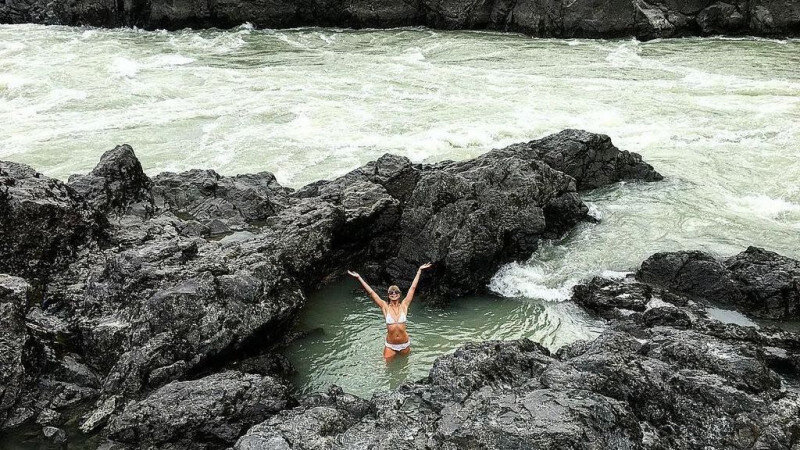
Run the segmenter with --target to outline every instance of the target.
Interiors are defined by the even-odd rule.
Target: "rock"
[[[701,252],[684,252],[658,253],[644,261],[636,277],[645,282],[659,285],[677,292],[705,299],[721,305],[733,305],[743,310],[746,314],[756,317],[774,319],[797,319],[800,315],[800,262],[756,247],[750,247],[743,252],[728,259],[719,259]]]
[[[154,391],[143,400],[130,402],[125,406],[123,412],[109,423],[108,430],[111,438],[124,443],[156,446],[177,443],[188,447],[205,445],[218,446],[233,442],[248,427],[285,408],[288,399],[287,388],[270,377],[229,371],[190,381],[173,382]]]
[[[110,417],[120,408],[121,396],[113,396],[104,400],[80,425],[80,430],[86,433],[90,433],[105,425]]]
[[[135,26],[147,29],[216,28],[232,28],[248,22],[259,28],[282,28],[304,26],[326,26],[360,28],[390,28],[404,26],[423,26],[442,29],[486,29],[523,32],[532,36],[566,38],[570,37],[611,38],[627,36],[648,39],[715,33],[769,36],[797,36],[800,22],[800,7],[796,2],[784,0],[762,0],[728,3],[711,0],[654,0],[647,3],[633,0],[617,0],[601,3],[585,0],[568,2],[552,0],[355,0],[332,2],[321,0],[309,0],[297,3],[286,0],[255,2],[248,0],[225,0],[210,3],[196,0],[183,0],[179,2],[152,1],[145,4],[135,3],[93,2],[89,0],[55,3],[42,0],[27,0],[22,2],[0,4],[0,23],[33,23],[114,27]]]
[[[753,316],[776,319],[788,319],[797,320],[800,316],[800,262],[757,247],[749,247],[743,252],[724,261],[733,282],[743,298],[738,306]]]
[[[55,270],[62,268],[75,258],[80,248],[85,246],[100,237],[105,227],[105,218],[93,212],[70,187],[57,180],[45,177],[26,165],[0,161],[0,257],[0,272],[36,280],[45,277]]]
[[[151,191],[151,181],[144,173],[142,167],[133,150],[129,145],[125,144],[108,151],[103,154],[97,166],[87,175],[74,175],[69,178],[69,185],[96,209],[104,213],[124,213],[130,211],[146,216],[153,215],[153,197]]]
[[[470,161],[445,165],[423,172],[403,210],[400,222],[401,229],[397,255],[389,261],[387,270],[392,279],[407,287],[419,264],[429,261],[434,262],[434,269],[427,274],[424,286],[433,287],[443,296],[456,296],[483,291],[490,278],[502,263],[529,256],[544,238],[556,238],[587,217],[588,208],[579,200],[573,179],[539,161],[528,161],[517,157],[491,153]],[[549,209],[555,209],[559,220],[547,220]]]
[[[67,440],[66,433],[63,429],[58,428],[50,426],[47,426],[42,429],[42,433],[47,439],[56,444],[65,444]]]
[[[24,312],[27,306],[28,297],[31,287],[24,279],[0,274],[0,365],[1,369],[0,374],[0,429],[5,428],[6,421],[11,417],[24,388],[26,376],[25,357],[24,352],[29,340],[25,327]]]
[[[738,302],[741,294],[733,283],[726,275],[727,271],[722,263],[710,255],[697,251],[690,252],[678,252],[658,253],[653,255],[643,262],[636,276],[641,281],[658,285],[683,293],[699,297],[712,298],[723,300],[727,299],[731,302]]]
[[[704,9],[695,17],[701,32],[706,35],[717,34],[722,34],[728,32],[735,32],[741,29],[745,26],[745,17],[738,11],[736,7],[727,3],[718,2]]]
[[[241,450],[273,449],[290,448],[289,441],[300,448],[325,448],[333,443],[330,435],[343,432],[369,413],[370,405],[367,401],[342,392],[340,388],[332,386],[326,394],[315,394],[302,399],[302,407],[282,411],[268,420],[249,429],[246,434],[236,442],[235,448]]]
[[[336,392],[299,399],[299,405],[282,412],[251,428],[235,445],[235,449],[300,448],[524,448],[742,448],[791,448],[800,419],[800,373],[792,365],[800,351],[800,336],[795,333],[721,323],[708,317],[702,304],[662,286],[643,283],[630,277],[616,280],[597,278],[575,287],[573,300],[608,320],[606,330],[592,341],[579,341],[562,347],[555,355],[527,339],[470,343],[436,360],[427,378],[363,400]],[[791,263],[778,255],[752,249],[732,259],[784,266]],[[701,269],[712,260],[691,252],[669,260],[699,262]],[[710,270],[695,280],[715,284]],[[650,268],[664,261],[663,255],[655,255]],[[715,291],[709,288],[693,285],[697,291]]]
[[[788,29],[790,34],[796,35],[798,32],[798,23],[800,23],[800,6],[797,2],[781,0],[756,0],[748,3],[750,13],[749,28],[749,32],[759,35],[768,36],[778,36],[786,34]]]
[[[184,220],[193,219],[213,228],[211,222],[217,222],[232,229],[242,229],[250,224],[262,222],[286,207],[285,197],[290,190],[280,186],[272,173],[266,172],[228,177],[223,177],[211,170],[193,170],[179,174],[164,172],[154,178],[153,194],[159,209],[173,212]]]
[[[660,181],[664,178],[648,164],[643,161],[639,154],[622,151],[615,147],[607,135],[596,134],[580,130],[565,130],[558,133],[524,144],[518,144],[496,151],[502,153],[512,153],[524,158],[540,160],[557,170],[565,173],[575,178],[579,190],[591,189],[626,180]]]
[[[59,343],[70,338],[62,322],[52,319],[38,308],[28,308],[35,291],[24,279],[0,274],[0,363],[3,370],[0,374],[0,430],[12,429],[34,419],[41,424],[56,424],[60,418],[59,411],[92,399],[96,396],[100,381],[94,371],[84,364],[81,356],[70,352]]]
[[[520,448],[552,448],[560,444],[579,446],[587,436],[599,445],[633,441],[640,433],[637,423],[620,402],[585,391],[545,389],[535,381],[544,368],[555,361],[542,346],[523,339],[519,341],[493,342],[471,345],[459,350],[454,355],[438,358],[428,380],[404,386],[393,392],[378,393],[368,403],[353,397],[343,399],[341,395],[313,396],[294,409],[286,411],[250,429],[236,444],[235,449],[297,448],[359,448],[397,446],[405,448],[509,447]]]

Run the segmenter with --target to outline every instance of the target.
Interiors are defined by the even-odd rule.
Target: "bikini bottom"
[[[385,343],[385,347],[389,348],[395,351],[402,351],[406,349],[410,346],[410,338],[407,342],[400,344],[393,344],[386,342]]]

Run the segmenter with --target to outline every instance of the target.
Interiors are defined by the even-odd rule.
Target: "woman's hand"
[[[425,270],[433,266],[432,265],[430,262],[429,262],[420,266],[418,270],[420,271]]]
[[[361,278],[359,274],[353,271],[348,270],[347,273],[351,276],[358,280],[362,279]]]

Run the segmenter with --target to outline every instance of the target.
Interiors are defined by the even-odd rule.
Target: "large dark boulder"
[[[682,293],[705,299],[718,304],[734,305],[751,316],[772,319],[787,319],[796,320],[800,315],[800,262],[757,247],[750,247],[743,252],[727,259],[721,259],[702,252],[676,252],[655,254],[643,262],[637,274],[638,279]]]
[[[576,130],[566,130],[542,139],[491,151],[473,160],[458,162],[448,161],[433,165],[415,165],[405,158],[388,155],[334,180],[312,183],[291,195],[300,198],[316,197],[345,209],[345,225],[335,237],[335,247],[342,250],[332,259],[366,270],[370,277],[390,284],[409,285],[419,264],[430,261],[434,263],[434,269],[426,273],[423,288],[443,298],[483,291],[498,266],[507,261],[529,257],[543,239],[557,238],[588,217],[588,210],[581,200],[576,190],[598,187],[624,180],[656,181],[663,178],[637,154],[618,150],[607,136]]]
[[[42,279],[55,270],[61,269],[74,259],[81,248],[85,247],[101,237],[106,224],[105,218],[91,209],[75,191],[60,181],[44,176],[28,166],[11,162],[0,161],[0,273],[6,273],[34,280]]]
[[[95,372],[84,363],[81,356],[72,352],[63,342],[69,340],[69,331],[67,325],[57,318],[33,305],[34,290],[28,282],[21,278],[0,274],[0,375],[0,433],[19,427],[27,422],[34,421],[45,426],[58,421],[63,412],[96,397],[99,380]]]
[[[142,167],[132,148],[127,144],[116,147],[104,153],[96,167],[88,175],[74,175],[69,178],[68,184],[92,206],[103,213],[124,213],[133,208],[132,212],[142,215],[151,215],[153,211],[153,197],[151,191],[151,181],[143,171]]]
[[[543,239],[558,237],[587,217],[588,210],[576,193],[574,179],[539,161],[491,153],[470,161],[444,164],[423,172],[403,210],[400,222],[401,231],[397,255],[388,261],[387,272],[394,279],[407,286],[420,264],[429,261],[435,264],[426,285],[433,286],[442,295],[462,295],[483,290],[491,277],[502,263],[529,256]]]
[[[593,133],[582,130],[568,129],[541,139],[522,144],[516,144],[495,152],[508,154],[512,153],[524,158],[540,160],[557,170],[565,173],[575,178],[578,190],[587,190],[626,180],[659,181],[664,178],[652,166],[644,162],[639,154],[618,149],[607,135]]]
[[[800,398],[796,389],[786,389],[785,380],[772,369],[759,344],[746,339],[718,336],[666,326],[648,327],[634,317],[611,323],[610,329],[591,342],[580,341],[563,348],[555,355],[527,340],[470,344],[436,360],[428,378],[388,392],[377,392],[368,402],[336,391],[299,400],[300,404],[255,426],[237,441],[235,449],[308,448],[361,448],[398,446],[405,448],[689,448],[790,447],[799,422]],[[621,290],[635,283],[618,281]],[[796,372],[788,382],[797,382]]]
[[[727,32],[742,30],[746,24],[744,15],[733,5],[722,2],[717,2],[712,5],[704,9],[697,14],[696,19],[698,25],[702,33],[707,35],[714,34],[721,34]]]
[[[758,247],[748,247],[744,252],[729,258],[724,261],[731,278],[743,298],[738,305],[744,310],[757,317],[796,320],[800,319],[800,261],[786,257]]]
[[[121,442],[142,445],[163,446],[167,444],[184,448],[219,447],[233,442],[244,430],[286,407],[288,399],[288,389],[272,377],[229,371],[190,381],[173,382],[153,392],[141,401],[132,401],[125,406],[122,412],[109,423],[108,429],[110,438]]]
[[[209,232],[214,233],[216,223],[219,233],[250,228],[262,225],[265,220],[273,216],[286,207],[286,196],[290,190],[279,185],[273,174],[268,172],[224,177],[211,170],[194,170],[181,173],[165,172],[153,177],[153,194],[156,205],[161,211],[170,211],[182,219],[198,221],[209,228]]]
[[[633,416],[621,402],[584,390],[544,388],[537,379],[547,366],[556,362],[543,347],[526,340],[469,345],[436,361],[428,379],[404,386],[395,391],[378,393],[367,403],[342,394],[328,394],[311,402],[301,400],[301,405],[254,427],[237,442],[235,449],[300,448],[362,448],[399,446],[403,448],[548,448],[564,447],[585,448],[587,440],[601,446],[627,445],[633,447],[641,438],[641,433]]]

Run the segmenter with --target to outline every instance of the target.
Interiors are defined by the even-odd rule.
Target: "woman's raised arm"
[[[430,263],[426,263],[419,267],[415,277],[408,291],[406,296],[402,302],[402,306],[406,307],[410,304],[413,299],[415,292],[421,276],[422,271],[428,269],[433,265]]]
[[[363,288],[368,294],[375,304],[382,310],[384,309],[386,305],[385,301],[381,299],[378,295],[363,279],[358,273],[348,270],[347,273],[358,281],[359,281]]]

